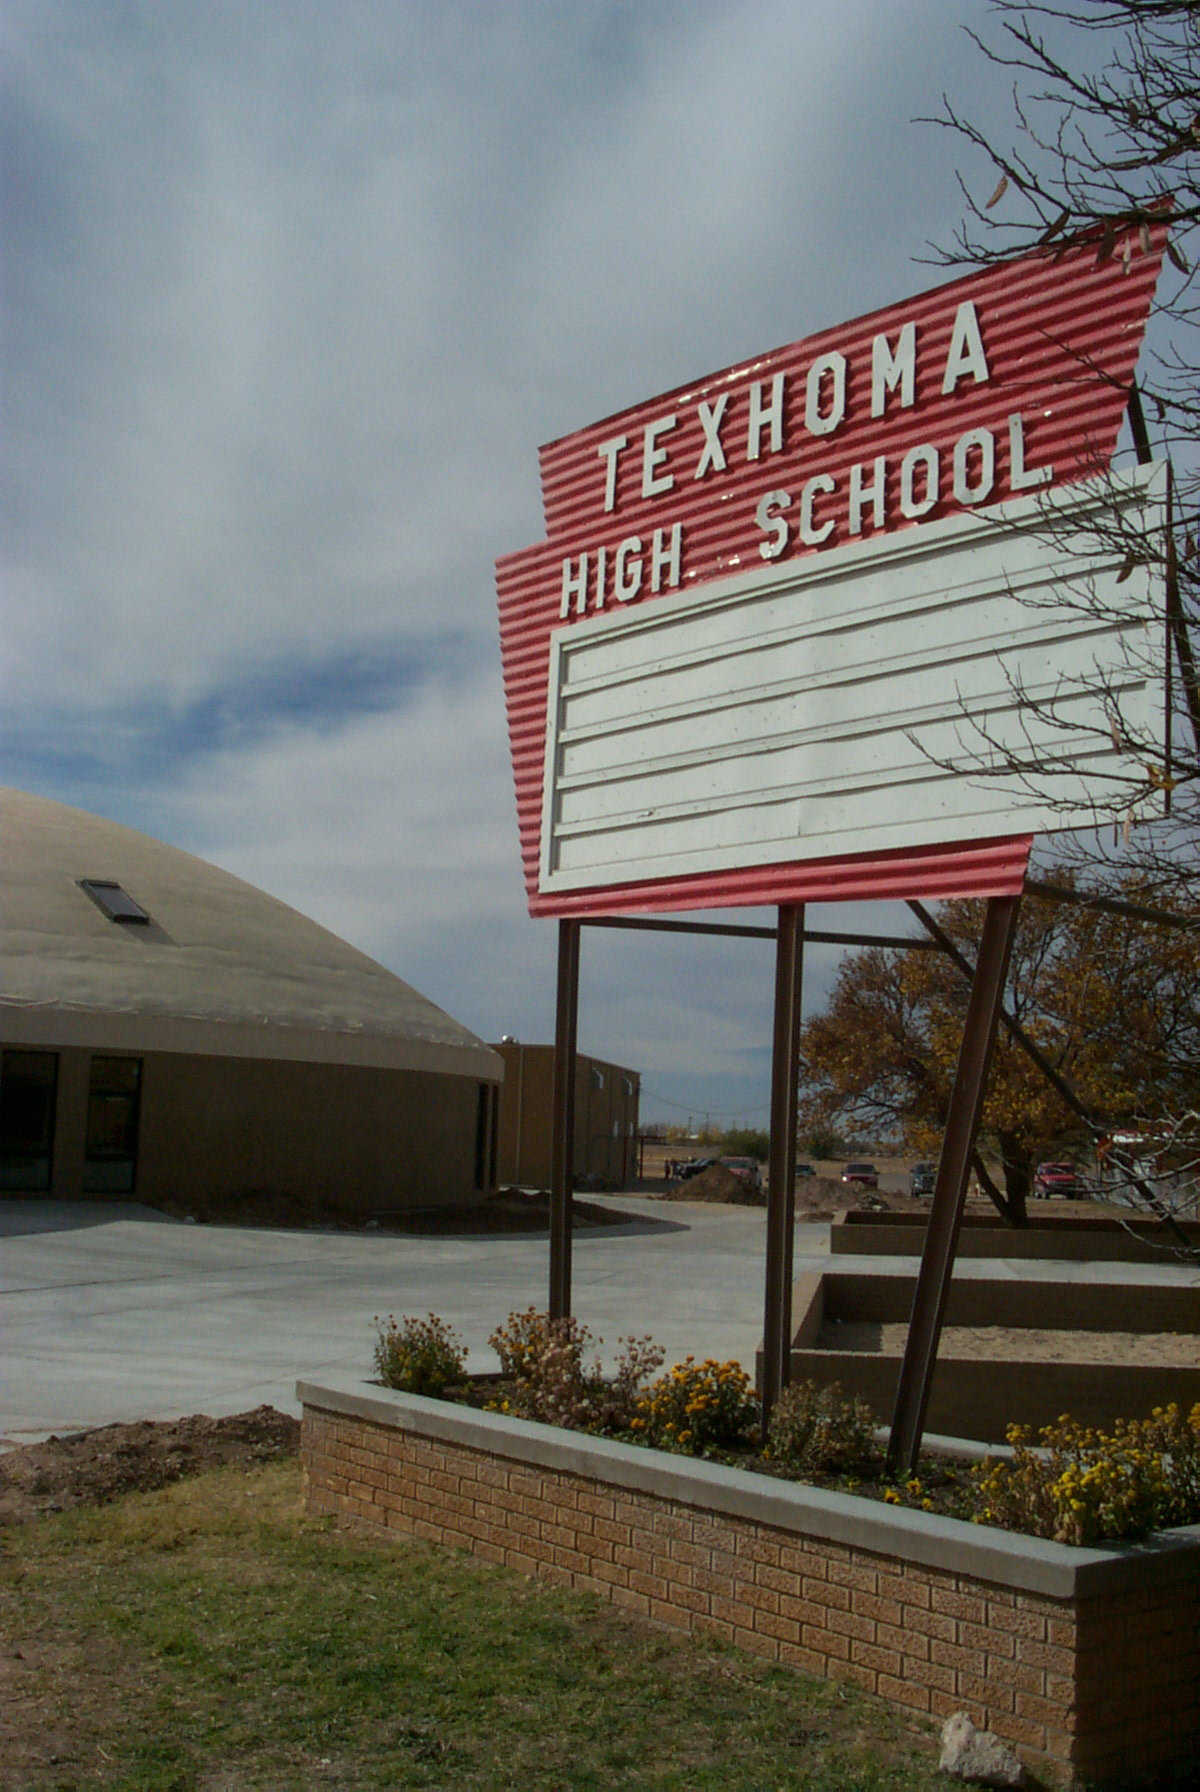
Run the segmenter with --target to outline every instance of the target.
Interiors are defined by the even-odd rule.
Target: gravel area
[[[1189,1333],[1101,1332],[988,1326],[968,1327],[946,1326],[941,1333],[939,1356],[944,1358],[1010,1360],[1029,1360],[1037,1362],[1114,1363],[1130,1365],[1200,1367],[1200,1339]],[[825,1324],[819,1335],[817,1348],[902,1356],[907,1333],[907,1323],[851,1322]]]

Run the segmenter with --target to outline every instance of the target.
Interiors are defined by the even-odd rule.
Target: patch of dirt
[[[549,1232],[550,1199],[548,1191],[525,1192],[516,1188],[508,1188],[479,1203],[393,1211],[375,1215],[371,1223],[383,1231],[411,1234],[449,1235],[484,1232]],[[629,1216],[593,1201],[581,1199],[577,1193],[572,1200],[573,1227],[626,1224]]]
[[[850,1210],[883,1213],[929,1213],[929,1198],[914,1197],[904,1192],[865,1189],[861,1186],[843,1184],[838,1176],[818,1175],[797,1182],[794,1200],[796,1221],[803,1223],[832,1220]],[[767,1206],[767,1190],[752,1191],[725,1167],[716,1162],[706,1170],[686,1180],[664,1183],[658,1197],[673,1202],[690,1201]],[[972,1192],[967,1201],[968,1209],[995,1211],[986,1197]]]
[[[0,1455],[0,1525],[9,1525],[80,1506],[105,1503],[129,1492],[153,1490],[192,1474],[225,1465],[251,1466],[299,1453],[300,1421],[265,1404],[249,1412],[218,1419],[196,1414],[176,1421],[115,1424],[20,1447]]]
[[[550,1201],[549,1192],[505,1188],[480,1202],[355,1213],[340,1212],[288,1196],[253,1190],[219,1201],[157,1201],[161,1210],[188,1221],[248,1227],[362,1232],[367,1230],[406,1235],[459,1235],[484,1232],[548,1232]],[[576,1227],[621,1224],[629,1217],[575,1196],[572,1216]]]
[[[663,1198],[672,1201],[749,1205],[763,1207],[767,1204],[765,1191],[752,1189],[725,1166],[715,1162],[709,1168],[690,1178],[668,1184]]]
[[[838,1178],[819,1175],[798,1182],[795,1194],[796,1219],[803,1223],[833,1219],[850,1210],[886,1212],[915,1210],[920,1203],[908,1195],[884,1194],[864,1189],[860,1186],[843,1184]]]

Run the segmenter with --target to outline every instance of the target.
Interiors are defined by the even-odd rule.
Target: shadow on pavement
[[[74,1230],[126,1221],[181,1223],[174,1217],[142,1203],[128,1201],[87,1201],[53,1200],[42,1197],[0,1196],[0,1237],[15,1237],[40,1233]]]
[[[189,1224],[186,1219],[139,1202],[54,1200],[44,1197],[0,1196],[0,1239],[82,1229],[123,1222],[157,1222],[170,1225]],[[204,1224],[206,1229],[296,1231],[310,1237],[316,1233],[348,1237],[378,1235],[392,1238],[434,1236],[474,1239],[486,1237],[548,1237],[548,1228],[494,1229],[466,1224],[449,1228],[394,1225],[387,1220],[357,1225],[294,1225],[265,1223],[263,1219],[230,1214]],[[610,1238],[687,1231],[690,1227],[682,1220],[613,1212],[611,1223],[594,1220],[574,1225],[573,1236],[577,1242],[592,1236]]]

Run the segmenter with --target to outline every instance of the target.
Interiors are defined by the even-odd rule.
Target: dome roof
[[[473,1034],[391,972],[297,911],[206,861],[94,815],[30,794],[0,789],[0,1029],[6,1044],[187,1052],[412,1069],[498,1080],[501,1063]],[[108,910],[130,906],[110,888],[115,885],[145,918],[112,919]],[[100,884],[91,896],[82,885]]]

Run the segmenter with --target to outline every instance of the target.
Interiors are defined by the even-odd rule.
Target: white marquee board
[[[1161,729],[1161,683],[1150,678],[1151,580],[1144,566],[1121,578],[1124,549],[1088,529],[1119,500],[1138,529],[1155,527],[1165,512],[1165,468],[1153,465],[1094,486],[1076,485],[884,536],[782,567],[764,566],[637,608],[595,616],[555,635],[550,658],[540,886],[547,891],[579,890],[629,880],[1088,825],[1095,819],[1088,782],[1117,751],[1097,688],[1117,688],[1128,727]],[[1060,766],[1033,789],[1010,775],[980,776],[979,758],[1032,747]],[[1111,616],[1089,617],[1057,594],[1095,589]],[[1055,705],[1053,727],[1021,705],[1018,692]]]

